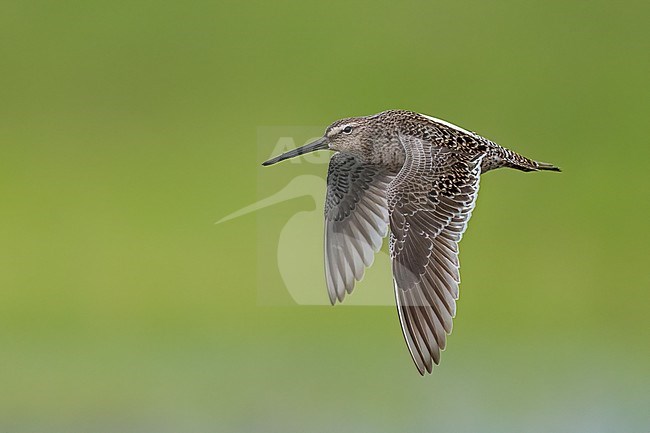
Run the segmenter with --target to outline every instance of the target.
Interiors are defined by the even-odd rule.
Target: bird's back
[[[526,171],[548,170],[555,171],[561,171],[556,166],[530,159],[519,154],[473,132],[443,120],[415,112],[404,110],[388,110],[370,117],[374,122],[376,130],[382,132],[377,137],[394,137],[391,141],[384,138],[384,144],[375,145],[373,149],[379,156],[373,160],[381,164],[387,161],[394,165],[403,166],[405,155],[399,141],[395,137],[401,135],[417,138],[429,142],[434,148],[446,148],[465,155],[471,159],[482,157],[481,173],[498,168],[505,167]]]

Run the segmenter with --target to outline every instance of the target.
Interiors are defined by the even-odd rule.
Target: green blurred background
[[[338,432],[647,432],[650,428],[650,295],[648,201],[650,145],[646,126],[650,108],[650,5],[641,1],[474,1],[450,2],[321,2],[3,1],[0,8],[0,432],[208,432],[217,431]],[[445,118],[531,157],[559,164],[565,172],[528,174],[505,170],[484,176],[478,206],[462,245],[463,279],[457,319],[440,367],[430,377],[420,378],[407,353],[393,307],[263,306],[258,299],[258,232],[278,233],[295,207],[314,208],[306,198],[214,226],[217,219],[258,199],[258,183],[286,177],[286,165],[259,171],[260,155],[268,155],[275,143],[258,143],[257,132],[261,125],[326,125],[337,118],[374,113],[389,108],[405,108]],[[266,282],[282,290],[279,275]]]

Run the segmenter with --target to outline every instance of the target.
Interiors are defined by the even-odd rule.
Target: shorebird
[[[328,126],[322,138],[264,162],[265,166],[317,150],[331,150],[335,152],[329,163],[325,204],[325,230],[324,241],[325,279],[331,303],[341,302],[363,276],[388,233],[395,296],[401,329],[410,354],[420,374],[431,373],[446,345],[446,336],[451,333],[459,291],[459,273],[458,246],[475,206],[481,174],[497,168],[508,167],[527,172],[544,170],[561,171],[556,166],[526,158],[483,137],[440,119],[405,110],[389,110],[374,115],[341,119]]]

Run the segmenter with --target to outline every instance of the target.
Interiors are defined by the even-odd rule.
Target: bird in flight
[[[390,232],[389,246],[395,295],[400,324],[409,352],[420,374],[431,373],[434,364],[439,364],[441,351],[445,348],[447,335],[451,333],[459,291],[458,244],[466,228],[476,202],[481,174],[497,168],[508,167],[527,172],[544,170],[561,171],[558,167],[526,158],[479,135],[442,120],[414,112],[402,110],[389,110],[374,115],[341,119],[329,125],[322,138],[263,162],[265,166],[317,150],[335,151],[329,162],[325,208],[324,252],[326,285],[331,303],[341,302],[372,263],[374,255],[381,247],[383,239]]]

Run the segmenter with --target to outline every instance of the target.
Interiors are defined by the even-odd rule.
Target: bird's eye
[[[350,126],[346,126],[343,130],[343,132],[347,134],[351,133],[352,129],[352,127]]]

